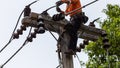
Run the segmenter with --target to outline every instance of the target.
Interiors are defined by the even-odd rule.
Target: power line
[[[59,45],[58,47],[59,43],[57,46],[58,50],[57,48],[58,52],[57,50],[58,54],[59,65],[55,68],[57,68],[61,67],[62,64],[61,57],[59,49]],[[50,30],[46,27],[46,28],[54,38],[58,43],[59,41],[58,40]]]
[[[12,42],[13,38],[13,34],[14,34],[17,27],[19,23],[21,17],[24,11],[25,10],[23,10],[20,15],[18,19],[14,29],[10,38],[8,43],[0,50],[0,53]]]
[[[14,29],[10,38],[8,43],[0,50],[0,53],[11,43],[14,38],[13,37],[17,27],[19,23],[21,17],[25,10],[25,8],[21,13],[18,19]],[[40,0],[37,0],[27,5],[28,6],[30,6],[35,3],[39,1]]]
[[[1,68],[2,68],[14,57],[24,46],[28,43],[27,39],[26,39],[23,44],[12,56],[3,64],[2,64]],[[32,26],[29,31],[29,33],[27,37],[28,38],[31,32],[32,28]]]
[[[77,54],[76,55],[76,56],[78,60],[81,67],[82,68],[82,64]]]

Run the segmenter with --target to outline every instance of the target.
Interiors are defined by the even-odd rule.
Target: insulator
[[[107,34],[104,30],[101,35],[103,37],[107,36]]]
[[[76,50],[77,52],[81,52],[81,48],[79,47],[77,47]]]
[[[90,22],[89,26],[94,27],[95,27],[95,24],[92,22]]]
[[[42,34],[45,33],[45,29],[43,27],[39,27],[38,32],[38,33]]]
[[[23,30],[19,29],[17,29],[17,33],[21,35],[23,34]]]
[[[44,25],[41,21],[38,26],[39,27],[44,27]]]
[[[32,33],[31,32],[31,37],[36,38],[36,32]]]
[[[84,39],[83,42],[83,44],[88,45],[89,41],[86,39]]]
[[[32,40],[33,42],[32,37],[27,37],[27,41],[32,42]]]
[[[24,17],[27,16],[29,16],[31,12],[30,6],[26,6],[24,10]]]
[[[80,44],[80,48],[83,49],[85,48],[85,45],[81,43]]]
[[[40,28],[34,29],[35,34],[36,33],[40,33],[41,34],[45,33],[45,29],[42,27],[38,27]]]
[[[26,26],[22,25],[21,26],[21,30],[26,30]]]
[[[108,49],[110,47],[110,43],[109,42],[105,42],[103,47],[104,49]]]
[[[13,39],[18,39],[19,38],[19,34],[18,33],[14,33],[13,35]]]

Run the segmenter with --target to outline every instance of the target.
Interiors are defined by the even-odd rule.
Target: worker
[[[64,28],[70,37],[70,42],[68,46],[68,52],[64,52],[67,54],[75,54],[76,52],[77,43],[78,37],[77,33],[79,29],[81,24],[84,23],[86,23],[88,21],[88,17],[86,16],[85,15],[82,11],[82,9],[79,10],[74,12],[70,14],[69,13],[70,19],[70,23],[67,24]],[[57,2],[56,3],[56,9],[59,13],[60,11],[60,14],[57,14],[53,15],[53,19],[54,21],[58,21],[63,19],[66,17],[64,17],[66,13],[70,12],[76,9],[81,8],[81,5],[80,0],[61,0]],[[66,9],[66,11],[63,11],[58,7],[64,3],[66,3],[67,4]]]

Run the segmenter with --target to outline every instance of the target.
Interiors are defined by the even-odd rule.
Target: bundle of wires
[[[31,11],[30,6],[35,3],[39,1],[40,0],[37,0],[33,2],[26,6],[26,7],[21,13],[18,19],[14,29],[10,38],[7,44],[1,49],[0,50],[0,55],[2,51],[16,38],[12,38],[14,37],[14,34],[17,28],[21,17],[24,12],[24,16],[26,16],[26,12],[27,14],[30,14]],[[27,39],[26,39],[21,47],[8,59],[5,63],[0,66],[0,68],[3,68],[15,55],[28,43]],[[28,36],[29,36],[31,32],[32,28],[31,26]],[[29,9],[29,13],[28,13],[28,9]]]

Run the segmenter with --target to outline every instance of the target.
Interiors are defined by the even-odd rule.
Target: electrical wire
[[[47,11],[57,6],[53,6],[51,7],[50,7],[44,11],[42,12],[45,13],[43,12],[47,13]],[[54,37],[56,41],[58,41],[55,37],[50,30],[49,31],[53,37]],[[64,40],[61,35],[59,35],[62,40]],[[54,26],[50,24],[49,25],[54,28]],[[56,32],[58,31],[54,29]],[[48,29],[48,28],[47,27],[47,29]]]
[[[57,6],[55,5],[56,6],[52,6],[45,10],[45,12],[44,10],[42,14],[47,13],[47,11]],[[57,42],[59,41],[57,39],[50,30],[46,27],[47,29]],[[54,25],[53,27],[50,23],[49,25],[54,28]],[[60,38],[64,40],[61,36],[60,34]],[[56,32],[58,31],[54,29]]]
[[[57,51],[59,60],[59,65],[55,68],[61,67],[62,64],[61,59],[60,51]],[[46,27],[46,28],[49,32],[54,38],[57,42],[60,42],[58,40],[50,30]],[[58,43],[57,47],[58,48],[59,48],[58,44],[59,45]],[[56,49],[58,50],[60,49]],[[52,26],[52,25],[51,24],[51,26]]]
[[[58,36],[61,38],[65,43],[66,43],[62,36],[62,34]],[[49,24],[50,26],[54,28],[55,32],[57,32],[57,31],[53,25]]]
[[[10,38],[8,42],[0,51],[0,53],[11,43],[13,39],[13,35],[15,32],[19,23],[21,17],[24,12],[24,10],[23,10],[20,15],[18,19],[14,29]],[[39,1],[40,0],[37,0],[33,2],[28,5],[29,6],[30,6],[35,3]]]
[[[51,9],[57,6],[51,6],[53,7],[49,7],[49,8],[45,10],[46,12]]]
[[[63,66],[62,61],[60,51],[58,51],[58,56],[59,60],[58,58],[59,64],[56,68],[60,68],[58,67],[62,68],[62,64]]]
[[[74,10],[70,12],[66,13],[66,15],[70,14],[81,9],[86,7],[87,6],[94,3],[95,2],[99,0],[95,0],[95,1],[89,3],[80,8]],[[49,8],[44,11],[43,10],[43,14],[45,11],[47,14],[47,11],[57,6],[53,6]],[[57,42],[58,40],[56,38],[48,28],[47,27],[48,30],[55,39]],[[60,38],[63,39],[61,36],[60,34]],[[49,25],[52,26],[54,28],[51,24]],[[56,31],[56,30],[55,29],[55,31]]]
[[[23,10],[20,15],[18,19],[14,29],[10,38],[8,42],[0,51],[0,53],[12,42],[13,38],[13,34],[14,34],[19,23],[21,17],[24,12],[24,10]],[[27,43],[28,42],[27,39],[26,39],[22,46],[9,58],[1,67],[2,68],[4,67],[2,66],[4,66],[17,54]],[[40,0],[37,0],[33,2],[26,6],[30,6]],[[32,26],[31,28],[28,35],[29,37],[30,32],[31,34]]]
[[[34,1],[27,6],[30,6],[35,3],[39,1],[40,0],[35,0],[37,1]]]
[[[54,38],[58,43],[58,40],[50,30],[46,27],[46,28],[49,32]]]
[[[23,44],[12,56],[3,64],[2,64],[1,68],[2,68],[14,57],[24,46],[28,43],[27,39],[26,39]],[[32,26],[29,31],[29,33],[27,37],[29,37],[30,34],[32,30]]]
[[[52,6],[50,7],[41,13],[42,14],[47,13],[47,11],[57,6]],[[46,28],[54,38],[58,43],[58,41],[57,39],[52,32],[46,27]],[[54,26],[50,24],[49,25],[54,28]],[[61,36],[60,34],[60,38],[63,40],[64,40]],[[58,31],[54,29],[56,32]]]
[[[55,68],[59,68],[60,67],[61,68],[62,64],[61,56],[60,51],[57,51],[58,55],[59,60],[58,58],[59,62],[59,65]],[[46,28],[54,38],[57,42],[60,42],[58,40],[50,30],[46,27]],[[46,14],[48,14],[47,11],[57,6],[53,6],[49,8],[44,11],[43,11],[42,15],[43,14],[45,13]],[[58,36],[61,38],[65,43],[65,41],[61,35]],[[47,24],[49,25],[53,28],[55,28],[52,24]],[[58,45],[61,45],[59,44],[58,43],[57,47],[58,48],[60,47]],[[53,29],[57,32],[59,32],[55,29]],[[58,49],[56,49],[58,50],[60,49]]]
[[[62,63],[61,59],[62,61],[61,56],[59,49],[59,47],[58,45],[59,45],[61,44],[59,44],[57,45],[58,50],[57,48],[58,52],[57,50],[58,56],[59,60],[58,58],[59,62],[59,65],[55,68],[57,68],[61,67]],[[57,42],[59,42],[52,32],[47,28],[47,29]],[[64,40],[61,36],[60,34],[60,37]]]
[[[56,68],[57,68],[61,67],[62,63],[61,58],[60,51],[56,51],[58,52],[59,64]],[[59,42],[52,32],[47,28],[46,28],[54,38],[57,42]],[[61,36],[60,34],[60,37],[64,40]],[[58,48],[59,48],[58,44],[59,45],[58,43],[57,48]],[[51,26],[53,27],[52,24]],[[58,49],[56,49],[58,50],[60,49]]]
[[[24,11],[25,10],[23,10],[20,15],[18,19],[14,29],[10,38],[8,43],[0,50],[0,53],[10,44],[13,39],[13,34],[14,34],[17,27],[19,23],[21,17]]]
[[[76,55],[76,56],[78,60],[81,67],[82,68],[82,64],[77,54]]]

